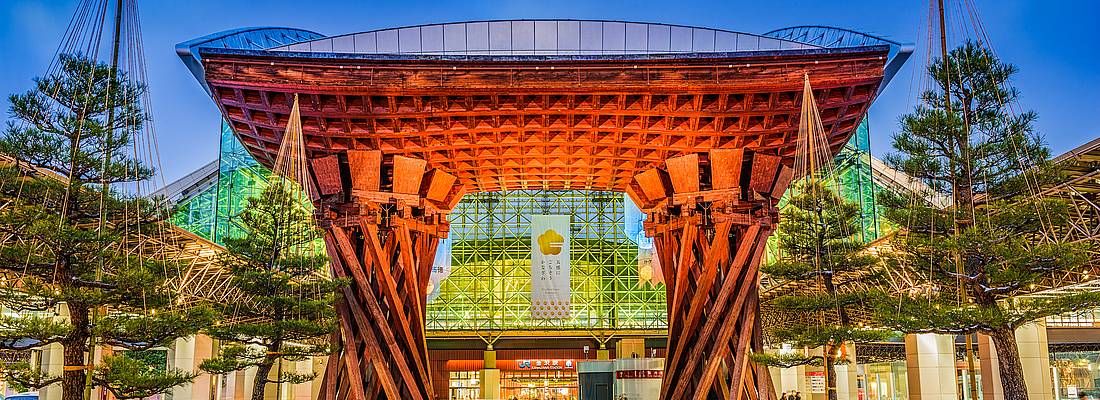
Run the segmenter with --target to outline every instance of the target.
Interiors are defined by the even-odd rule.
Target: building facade
[[[451,233],[442,243],[427,290],[425,325],[436,395],[462,398],[486,387],[505,398],[549,395],[577,396],[576,363],[586,359],[664,356],[669,319],[667,287],[647,264],[654,245],[642,230],[643,214],[632,199],[620,192],[600,190],[570,190],[569,182],[559,188],[493,190],[466,194],[447,216]],[[213,48],[228,50],[259,50],[310,57],[334,57],[339,54],[372,57],[447,57],[478,60],[541,58],[547,60],[603,60],[672,57],[712,57],[716,54],[795,54],[804,51],[881,46],[889,57],[883,74],[889,79],[911,51],[898,43],[850,31],[827,28],[791,28],[758,35],[701,28],[608,21],[490,21],[397,28],[331,37],[295,30],[229,31],[179,45],[178,52],[205,88],[203,54]],[[242,145],[233,121],[222,124],[220,158],[206,177],[195,178],[172,218],[178,225],[216,242],[245,233],[232,221],[247,197],[263,188],[268,170],[255,158],[255,144]],[[571,253],[567,318],[537,318],[532,315],[531,215],[570,215]],[[888,227],[883,226],[874,200],[882,185],[874,181],[867,122],[855,120],[851,135],[835,160],[840,192],[864,210],[862,240],[876,240]],[[498,370],[493,383],[485,384],[486,369]]]

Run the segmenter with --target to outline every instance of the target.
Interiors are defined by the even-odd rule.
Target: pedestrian
[[[801,395],[799,391],[795,391],[795,393],[792,400],[802,400]]]
[[[784,391],[781,396],[779,400],[789,400],[788,393],[785,391]]]

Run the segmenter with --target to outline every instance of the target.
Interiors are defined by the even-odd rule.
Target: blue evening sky
[[[829,25],[850,28],[918,45],[916,53],[871,110],[872,151],[877,155],[887,153],[900,116],[912,107],[920,82],[915,66],[924,63],[928,0],[887,1],[875,0],[816,1],[808,0],[728,1],[580,1],[558,0],[498,2],[488,1],[397,1],[205,0],[171,1],[141,1],[146,56],[165,178],[176,179],[217,157],[218,111],[174,53],[174,44],[221,30],[249,26],[284,26],[304,28],[329,35],[414,24],[489,19],[536,18],[611,19],[695,25],[758,33],[793,25]],[[1100,135],[1100,7],[1100,0],[1030,1],[970,0],[979,6],[985,27],[999,56],[1021,67],[1014,83],[1022,90],[1021,107],[1038,111],[1038,127],[1058,155]],[[23,91],[30,87],[31,78],[44,71],[76,5],[77,0],[0,0],[0,94]]]

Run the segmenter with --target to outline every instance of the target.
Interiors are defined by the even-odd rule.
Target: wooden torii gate
[[[663,398],[769,399],[772,395],[767,370],[752,363],[747,355],[761,346],[757,296],[761,251],[777,220],[776,204],[791,180],[804,76],[809,72],[831,151],[837,152],[863,118],[880,85],[888,49],[882,45],[858,48],[741,55],[720,54],[709,58],[452,60],[327,57],[258,51],[207,52],[203,57],[206,84],[244,146],[262,163],[272,165],[296,94],[301,100],[303,142],[334,274],[351,280],[338,307],[342,325],[337,338],[345,346],[326,366],[322,399],[434,399],[425,338],[425,293],[435,250],[448,231],[446,216],[466,192],[526,189],[626,191],[648,216],[645,229],[655,240],[668,290],[669,337]]]
[[[741,390],[740,399],[768,399],[772,390],[766,368],[750,362],[748,352],[762,350],[758,312],[759,263],[767,237],[773,232],[778,215],[776,205],[792,178],[792,168],[781,163],[781,157],[739,149],[717,149],[704,153],[678,156],[638,174],[626,191],[648,216],[645,227],[648,235],[653,237],[668,288],[669,336],[664,398],[706,398],[709,394],[731,399],[731,392]],[[347,164],[350,179],[346,188],[339,176],[317,175],[317,183],[322,195],[348,189],[358,201],[326,208],[321,218],[335,276],[351,280],[338,307],[341,316],[344,351],[330,362],[324,376],[323,396],[327,398],[431,398],[424,325],[426,288],[435,251],[448,229],[445,216],[466,191],[454,176],[438,169],[427,170],[425,161],[397,155],[385,161],[381,151],[348,151]],[[338,165],[335,155],[313,160],[314,165]],[[380,176],[393,177],[389,190],[381,191]]]

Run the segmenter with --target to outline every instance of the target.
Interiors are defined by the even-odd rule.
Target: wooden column
[[[439,170],[427,170],[424,160],[399,156],[385,157],[378,151],[352,151],[343,154],[313,159],[311,167],[320,196],[315,201],[334,276],[349,280],[337,305],[341,331],[332,340],[342,343],[342,350],[329,358],[319,398],[345,400],[381,399],[424,400],[433,398],[425,337],[425,315],[426,289],[439,240],[447,235],[446,214],[462,196],[463,190],[455,177]]]
[[[648,216],[645,225],[647,234],[654,238],[657,255],[664,267],[669,316],[668,345],[662,399],[710,399],[767,400],[775,396],[767,368],[750,361],[748,353],[762,350],[761,331],[758,314],[759,265],[767,238],[774,229],[778,217],[776,205],[792,178],[792,169],[782,164],[779,156],[724,149],[702,154],[691,154],[667,160],[663,168],[652,168],[637,175],[627,192]]]

